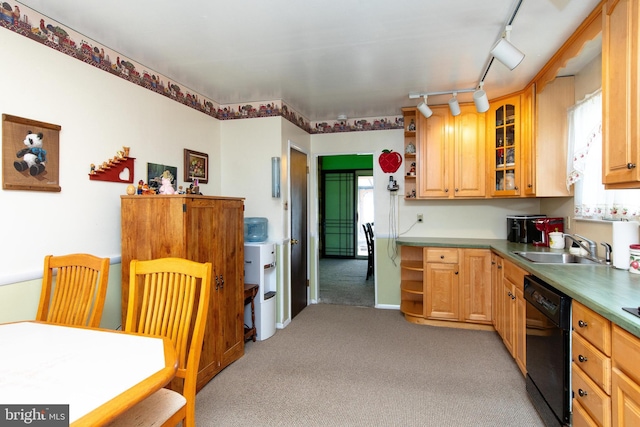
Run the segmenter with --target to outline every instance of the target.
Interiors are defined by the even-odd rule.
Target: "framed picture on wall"
[[[158,190],[162,184],[162,178],[168,178],[173,186],[174,190],[178,191],[177,184],[177,167],[159,164],[151,163],[147,163],[147,182],[150,189]]]
[[[208,183],[208,154],[194,151],[188,149],[184,149],[184,182],[193,182],[197,179],[199,183]]]
[[[4,114],[2,114],[2,166],[3,190],[22,190],[60,192],[61,190],[59,179],[59,134],[62,126]]]

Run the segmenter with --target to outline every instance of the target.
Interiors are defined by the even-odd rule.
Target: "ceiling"
[[[400,107],[416,105],[421,100],[409,99],[408,94],[475,88],[489,64],[491,47],[502,35],[506,25],[516,10],[519,0],[305,0],[301,1],[279,0],[250,1],[246,0],[173,0],[133,1],[25,0],[20,3],[161,74],[222,105],[281,100],[311,121],[334,120],[340,115],[357,118],[400,115]],[[571,34],[598,4],[601,0],[523,0],[512,23],[511,42],[527,56],[513,72],[496,60],[491,65],[484,81],[484,88],[490,99],[524,88]],[[429,104],[443,104],[451,95],[429,96]],[[471,93],[458,94],[460,102],[471,101]]]

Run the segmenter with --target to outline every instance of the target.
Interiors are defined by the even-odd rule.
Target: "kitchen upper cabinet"
[[[404,134],[404,183],[405,199],[415,199],[417,196],[416,184],[417,164],[417,150],[416,146],[417,124],[416,118],[417,112],[416,108],[403,108]]]
[[[536,140],[536,85],[532,83],[521,95],[521,115],[522,119],[521,142],[522,183],[522,196],[536,196],[537,161]]]
[[[520,104],[520,95],[518,94],[492,102],[490,109],[487,113],[489,122],[487,139],[489,150],[489,158],[488,177],[491,197],[505,196],[519,196],[521,192],[520,186],[522,170],[521,159],[521,129]]]
[[[525,150],[532,160],[523,160],[524,178],[523,187],[524,195],[542,197],[564,197],[572,195],[573,187],[569,191],[566,184],[566,170],[568,151],[568,124],[567,109],[575,104],[574,76],[558,77],[546,85],[542,91],[537,94],[535,101],[535,139],[530,143],[531,148]],[[522,99],[526,98],[524,93]],[[533,168],[533,172],[528,171]]]
[[[634,0],[608,0],[603,4],[602,53],[602,77],[603,113],[602,132],[603,154],[603,183],[607,189],[624,188],[640,188],[640,141],[639,110],[640,96],[638,89],[640,85],[639,63],[640,37],[640,9],[639,2]]]
[[[418,157],[418,198],[469,198],[484,197],[486,193],[485,186],[485,114],[477,113],[473,105],[461,105],[461,114],[454,117],[447,106],[432,106],[433,115],[427,119],[420,115],[418,130],[419,138]]]

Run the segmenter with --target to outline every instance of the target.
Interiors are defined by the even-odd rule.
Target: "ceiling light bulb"
[[[427,96],[424,96],[424,101],[419,104],[418,104],[417,108],[420,112],[425,118],[429,118],[433,113],[432,110],[428,107],[427,102]]]
[[[457,98],[457,93],[453,93],[453,95],[448,102],[451,113],[454,116],[458,116],[461,112],[459,104]]]

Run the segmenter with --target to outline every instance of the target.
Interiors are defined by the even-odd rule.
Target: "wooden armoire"
[[[197,390],[201,388],[223,368],[244,355],[244,199],[238,198],[191,195],[162,195],[144,196],[121,196],[122,276],[122,319],[124,324],[129,292],[129,267],[132,259],[144,260],[168,257],[178,257],[200,262],[211,262],[213,266],[210,304],[198,377]]]

